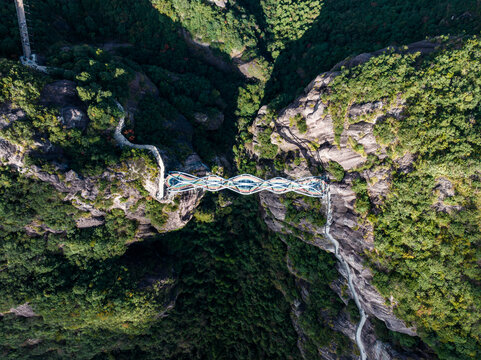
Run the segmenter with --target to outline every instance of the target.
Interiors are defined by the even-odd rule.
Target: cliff
[[[45,240],[51,247],[42,247],[47,254],[59,252],[63,253],[69,261],[78,265],[94,261],[106,263],[126,253],[131,244],[157,234],[180,229],[190,220],[203,195],[202,191],[186,193],[179,196],[167,196],[159,202],[156,197],[158,190],[158,168],[155,161],[148,152],[126,148],[122,149],[112,138],[110,128],[98,133],[89,131],[93,121],[88,115],[87,105],[80,100],[75,83],[68,80],[51,81],[48,77],[35,96],[12,100],[7,98],[0,102],[0,164],[3,172],[15,174],[13,178],[5,178],[3,185],[8,188],[18,174],[30,184],[34,192],[37,186],[47,193],[47,203],[58,199],[58,205],[50,205],[53,211],[42,209],[42,205],[37,205],[37,215],[32,209],[32,220],[23,220],[16,209],[12,215],[19,218],[20,227],[14,230],[20,238],[25,235],[33,242]],[[151,306],[149,302],[138,302],[129,310],[119,309],[111,314],[112,325],[125,329],[125,320],[138,319],[134,314],[144,313],[142,320],[131,322],[140,327],[150,316],[163,317],[165,313],[174,307],[177,296],[177,275],[170,260],[162,257],[154,269],[148,271],[137,279],[138,284],[131,288],[130,298],[152,296],[151,300],[159,304],[157,309],[148,310]],[[72,159],[68,154],[68,141],[59,146],[51,141],[59,129],[59,137],[81,136],[87,144],[95,144],[101,134],[110,148],[105,156],[113,156],[114,160],[100,170],[92,170],[88,166],[82,171],[72,169]],[[46,322],[65,321],[72,318],[68,313],[72,311],[67,305],[64,311],[52,310],[55,306],[44,306],[43,301],[27,298],[12,299],[6,298],[0,305],[0,317],[13,315],[25,317],[36,316]],[[192,154],[183,161],[180,169],[188,171],[204,171],[200,159],[196,154]],[[155,96],[151,88],[142,87],[137,83],[131,89],[131,99],[139,99],[147,93]],[[81,327],[89,327],[96,323],[99,309],[92,314],[83,316]],[[38,119],[53,122],[48,136],[40,130]],[[6,220],[0,229],[7,237],[12,230],[7,224],[11,220]],[[17,205],[20,192],[4,200]],[[134,101],[125,101],[134,115],[136,110]],[[49,222],[48,216],[67,220]],[[18,132],[24,124],[32,131]],[[171,155],[167,159],[171,162],[181,163]],[[32,194],[34,203],[42,196]],[[87,155],[82,151],[78,151],[81,157]],[[35,78],[42,75],[32,73]]]
[[[329,175],[333,218],[330,233],[340,244],[339,254],[349,265],[353,282],[363,308],[369,317],[380,319],[393,331],[413,336],[417,334],[415,327],[398,318],[393,311],[396,306],[396,298],[385,299],[373,284],[373,274],[368,264],[369,254],[375,253],[373,227],[370,221],[356,209],[356,192],[353,188],[359,179],[365,180],[370,203],[374,206],[380,206],[389,192],[393,170],[391,166],[368,166],[374,161],[380,162],[389,157],[387,148],[378,140],[373,129],[377,123],[389,118],[402,120],[405,104],[402,97],[362,103],[351,98],[343,120],[344,127],[341,132],[337,131],[330,98],[336,96],[332,92],[331,85],[343,70],[365,63],[373,57],[392,52],[407,54],[419,53],[424,56],[439,47],[439,42],[423,41],[403,48],[384,49],[375,53],[363,54],[336,65],[332,71],[319,75],[291,105],[276,114],[266,107],[262,108],[250,130],[254,140],[247,146],[251,155],[257,162],[258,171],[268,177],[281,174],[286,177],[297,178],[322,174],[322,169],[327,169]],[[330,252],[334,251],[333,245],[324,237],[324,220],[317,213],[326,214],[325,200],[321,207],[313,205],[298,197],[286,202],[285,198],[264,191],[259,198],[264,209],[264,220],[272,231],[293,235],[301,240]],[[420,358],[419,354],[399,353],[376,337],[372,323],[368,321],[363,331],[363,338],[369,359]],[[397,171],[408,172],[415,156],[407,152],[395,160]],[[355,328],[352,323],[339,318],[336,328],[354,341]],[[333,284],[332,288],[344,299],[342,286]],[[337,267],[343,277],[347,278],[344,267]],[[320,349],[326,358],[331,358],[327,349]],[[281,158],[282,166],[275,162]],[[265,153],[270,146],[271,152]]]
[[[51,184],[56,190],[65,194],[65,200],[70,202],[76,207],[87,214],[77,220],[77,226],[83,228],[102,225],[105,214],[114,209],[121,209],[127,218],[137,221],[139,225],[135,238],[142,239],[155,233],[175,230],[184,226],[190,219],[202,196],[200,192],[184,194],[176,198],[170,197],[159,203],[155,200],[157,191],[156,175],[158,170],[154,161],[149,158],[148,152],[123,156],[118,163],[105,168],[101,174],[85,176],[69,168],[69,164],[61,161],[64,159],[62,149],[53,145],[39,133],[32,136],[32,140],[24,138],[17,142],[0,138],[0,154],[1,164],[11,166],[24,175]],[[90,121],[86,113],[86,106],[79,100],[74,82],[61,80],[45,85],[38,100],[40,104],[53,108],[58,108],[64,128],[75,128],[83,132]],[[25,111],[9,102],[0,103],[0,131],[5,131],[16,122],[24,120],[27,116]],[[201,170],[198,156],[193,154],[184,161],[185,169],[194,170]],[[39,166],[28,161],[30,157],[48,159],[48,165]],[[138,88],[131,98],[137,98],[146,89]],[[157,211],[154,220],[148,210],[154,207]],[[112,148],[119,146],[111,141]]]

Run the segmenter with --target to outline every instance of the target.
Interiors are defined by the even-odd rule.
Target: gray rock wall
[[[278,145],[278,154],[289,160],[289,153],[296,153],[297,163],[288,162],[282,171],[284,176],[295,178],[313,175],[318,165],[327,168],[331,161],[338,162],[346,172],[360,167],[368,161],[367,155],[372,154],[383,160],[387,155],[382,145],[377,143],[373,131],[374,125],[386,116],[401,117],[404,106],[403,100],[398,99],[388,104],[381,101],[370,103],[352,103],[347,112],[346,126],[340,137],[340,141],[336,145],[332,116],[327,110],[328,104],[322,100],[331,90],[328,85],[341,73],[335,70],[320,75],[309,84],[304,93],[266,125],[265,118],[266,108],[261,109],[257,118],[250,130],[254,137],[252,145],[248,147],[253,158],[263,163],[257,147],[262,146],[257,136],[267,127],[272,128],[271,143]],[[414,336],[417,330],[395,316],[393,311],[397,299],[385,299],[372,284],[373,274],[366,264],[365,253],[374,251],[374,238],[372,226],[358,215],[354,208],[356,195],[351,188],[353,179],[360,176],[367,180],[370,200],[374,204],[381,204],[390,187],[391,174],[389,169],[375,168],[368,170],[360,170],[359,174],[347,173],[343,181],[331,183],[331,193],[333,220],[330,231],[332,235],[340,244],[340,255],[351,267],[353,282],[363,308],[368,315],[383,320],[390,330]],[[293,223],[286,219],[286,208],[278,196],[267,193],[260,193],[261,204],[265,209],[264,219],[271,231],[294,234],[301,240],[306,240],[304,234],[309,233],[310,243],[332,253],[334,247],[324,237],[324,231],[322,227],[302,221]],[[370,359],[392,359],[396,357],[404,358],[376,339],[371,326],[364,331],[363,338]],[[436,44],[426,41],[413,44],[402,50],[409,52],[419,51],[428,53],[434,50]],[[371,54],[364,54],[351,60],[343,62],[341,66],[356,66],[383,52],[382,51]],[[414,158],[410,153],[396,160],[407,172]],[[296,125],[295,119],[304,118],[308,130],[302,133]],[[352,140],[362,145],[364,151],[358,151],[352,147]],[[340,266],[341,275],[346,276]]]

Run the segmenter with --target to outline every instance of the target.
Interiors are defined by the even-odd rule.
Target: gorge
[[[70,2],[29,0],[26,14],[35,57],[26,55],[22,62],[40,71],[19,65],[21,50],[13,1],[0,7],[6,25],[0,26],[0,308],[0,355],[5,358],[152,359],[202,359],[206,358],[273,359],[474,359],[480,356],[479,282],[480,208],[480,73],[479,11],[474,2],[449,2],[409,4],[361,2],[273,1],[142,0],[134,3],[122,0],[75,0]],[[163,180],[170,171],[168,188],[164,194]]]

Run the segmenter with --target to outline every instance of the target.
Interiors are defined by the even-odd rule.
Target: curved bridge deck
[[[181,172],[170,172],[165,180],[165,184],[169,192],[174,193],[183,192],[197,189],[201,189],[214,192],[227,189],[243,195],[248,195],[263,191],[268,191],[278,194],[283,194],[289,192],[295,192],[306,196],[322,198],[327,194],[328,189],[328,185],[324,177],[308,177],[295,180],[290,180],[279,177],[267,180],[263,180],[250,174],[242,174],[229,179],[225,179],[216,175],[210,175],[200,178],[193,175]]]

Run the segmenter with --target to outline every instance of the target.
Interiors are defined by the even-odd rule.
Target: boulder
[[[41,92],[39,102],[43,105],[56,107],[60,109],[61,121],[66,128],[77,128],[83,130],[87,127],[89,120],[85,112],[85,106],[78,96],[76,85],[74,82],[67,80],[60,80],[46,85]]]
[[[25,303],[23,304],[11,309],[10,308],[10,312],[15,314],[17,316],[31,318],[29,317],[33,317],[40,316],[35,313],[33,309],[29,304],[30,303]]]
[[[24,119],[26,116],[25,112],[22,109],[13,107],[11,103],[7,102],[5,103],[0,103],[0,130],[5,128],[15,121]]]
[[[221,112],[216,112],[212,114],[207,114],[198,112],[194,114],[194,118],[197,123],[202,125],[203,126],[208,130],[215,131],[213,130],[217,130],[220,128],[224,121],[224,116]]]
[[[88,122],[88,118],[84,112],[77,107],[71,106],[65,106],[60,110],[62,123],[67,129],[76,128],[83,130],[87,127]]]
[[[40,95],[40,104],[47,106],[65,106],[69,105],[76,106],[81,106],[83,105],[78,95],[75,82],[67,80],[60,80],[49,84],[45,85]]]

